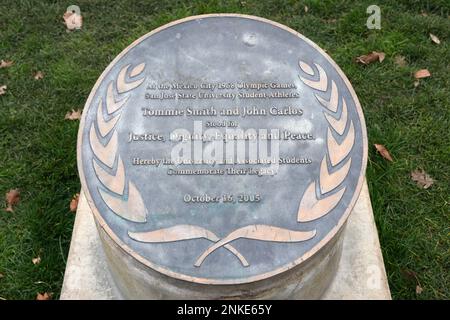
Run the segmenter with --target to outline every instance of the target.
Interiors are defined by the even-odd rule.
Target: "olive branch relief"
[[[89,139],[91,148],[95,156],[92,160],[92,163],[95,173],[102,185],[97,188],[106,205],[117,215],[127,220],[134,222],[146,222],[147,211],[140,193],[134,183],[128,179],[128,185],[123,161],[118,153],[118,136],[116,128],[118,122],[121,116],[122,111],[129,97],[129,92],[139,86],[144,82],[145,78],[135,79],[141,74],[145,67],[145,63],[141,63],[133,68],[128,75],[128,70],[131,65],[127,65],[120,70],[116,81],[112,81],[108,84],[106,97],[100,97],[97,107],[96,119],[92,122],[89,133]],[[127,75],[131,81],[126,81]]]

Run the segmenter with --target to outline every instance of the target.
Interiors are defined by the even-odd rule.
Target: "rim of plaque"
[[[97,223],[119,247],[141,263],[167,276],[191,282],[207,284],[240,284],[263,280],[291,269],[313,256],[341,230],[357,200],[363,184],[367,159],[367,138],[365,122],[360,103],[348,79],[336,63],[316,44],[299,33],[279,23],[259,17],[236,14],[208,14],[190,17],[172,22],[156,29],[136,40],[116,57],[99,77],[90,94],[84,108],[78,135],[77,158],[81,184]],[[127,105],[127,100],[132,100],[134,89],[146,87],[153,74],[146,66],[145,61],[124,60],[137,47],[156,35],[160,35],[174,27],[183,26],[185,32],[189,32],[188,24],[195,20],[199,23],[215,22],[208,19],[241,19],[257,24],[263,29],[272,28],[315,53],[307,56],[299,54],[295,65],[289,63],[288,68],[295,68],[296,80],[302,85],[295,90],[308,90],[323,121],[325,131],[321,134],[324,153],[316,161],[316,165],[310,169],[312,176],[305,179],[297,190],[290,190],[291,198],[297,202],[292,224],[287,227],[264,221],[241,226],[225,231],[194,224],[183,223],[170,226],[155,225],[151,210],[146,207],[146,201],[151,201],[152,195],[142,191],[143,185],[133,180],[127,174],[129,159],[120,150],[125,137],[118,138],[117,127]],[[180,256],[164,266],[164,255],[181,254],[171,247],[176,242],[190,256]],[[229,261],[212,264],[218,252]],[[177,266],[176,262],[188,265],[185,270]],[[283,251],[286,257],[277,256],[276,250]],[[150,56],[151,46],[145,46],[145,50]],[[189,246],[196,241],[201,241],[201,245]],[[269,247],[256,247],[263,244]]]

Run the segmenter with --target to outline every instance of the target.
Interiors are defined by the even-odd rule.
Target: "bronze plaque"
[[[220,284],[246,283],[268,278],[294,267],[311,257],[341,229],[354,205],[362,186],[367,158],[367,143],[365,123],[359,102],[347,78],[330,57],[313,42],[291,29],[266,19],[241,15],[225,14],[192,17],[170,23],[143,36],[119,54],[98,79],[85,105],[78,138],[78,163],[82,186],[97,221],[120,247],[145,265],[171,277],[199,283]]]

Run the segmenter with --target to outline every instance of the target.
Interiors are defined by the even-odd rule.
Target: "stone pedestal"
[[[73,263],[83,266],[67,272],[76,280],[66,280],[65,286],[89,286],[85,279],[91,279],[94,292],[106,291],[110,298],[143,299],[317,299],[325,297],[346,297],[341,282],[349,282],[348,290],[353,296],[362,290],[361,296],[372,297],[385,286],[385,277],[366,189],[361,199],[366,199],[366,207],[353,215],[367,218],[347,221],[363,186],[368,150],[364,116],[356,94],[344,73],[320,47],[296,31],[278,23],[260,17],[232,14],[212,14],[190,17],[169,23],[142,36],[119,54],[99,77],[87,100],[80,123],[78,142],[78,168],[84,196],[80,210],[88,204],[98,230],[101,247],[93,236],[96,232],[80,225],[89,221],[79,214],[74,237]],[[88,267],[95,271],[85,275],[76,273]]]
[[[364,183],[360,196],[348,220],[344,233],[342,247],[342,254],[333,280],[321,298],[326,299],[391,299],[372,210],[367,184]],[[81,193],[65,274],[61,295],[61,299],[124,299],[115,284],[109,269],[98,232],[90,209],[83,193]],[[187,296],[186,300],[192,298]]]

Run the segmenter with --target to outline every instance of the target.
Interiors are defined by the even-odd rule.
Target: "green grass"
[[[0,97],[0,191],[2,195],[12,188],[21,189],[21,200],[13,214],[0,210],[0,271],[4,276],[0,281],[0,297],[7,299],[34,299],[37,292],[53,292],[57,299],[61,287],[74,217],[68,208],[70,199],[80,188],[76,165],[76,143],[78,122],[64,121],[64,114],[71,109],[82,108],[95,81],[112,59],[136,38],[165,23],[191,15],[219,12],[232,12],[258,15],[288,25],[319,44],[340,65],[354,86],[363,107],[367,123],[370,149],[367,176],[393,299],[450,299],[450,211],[449,207],[450,181],[450,49],[450,4],[447,0],[423,1],[376,1],[382,11],[382,30],[368,30],[365,26],[366,8],[375,1],[294,1],[289,0],[203,1],[118,1],[112,5],[110,1],[32,1],[2,0],[0,7],[0,58],[16,62],[11,68],[0,69],[0,84],[8,85],[7,94]],[[79,4],[84,18],[84,26],[80,32],[66,33],[61,16],[69,4]],[[429,190],[420,189],[410,180],[409,173],[416,168],[424,168],[437,181]],[[353,62],[353,58],[373,50],[386,52],[386,61],[363,67]],[[374,152],[373,143],[385,144],[391,152],[395,162],[387,162]],[[427,67],[433,75],[414,88],[413,71]],[[396,55],[406,56],[407,66],[399,67],[393,62]],[[442,41],[440,46],[430,43],[429,32],[437,35]],[[32,75],[37,69],[46,73],[43,80],[35,81]],[[42,263],[33,266],[31,258],[41,255]],[[424,290],[419,296],[415,291],[417,280]],[[306,4],[309,8],[308,14],[303,11]]]

